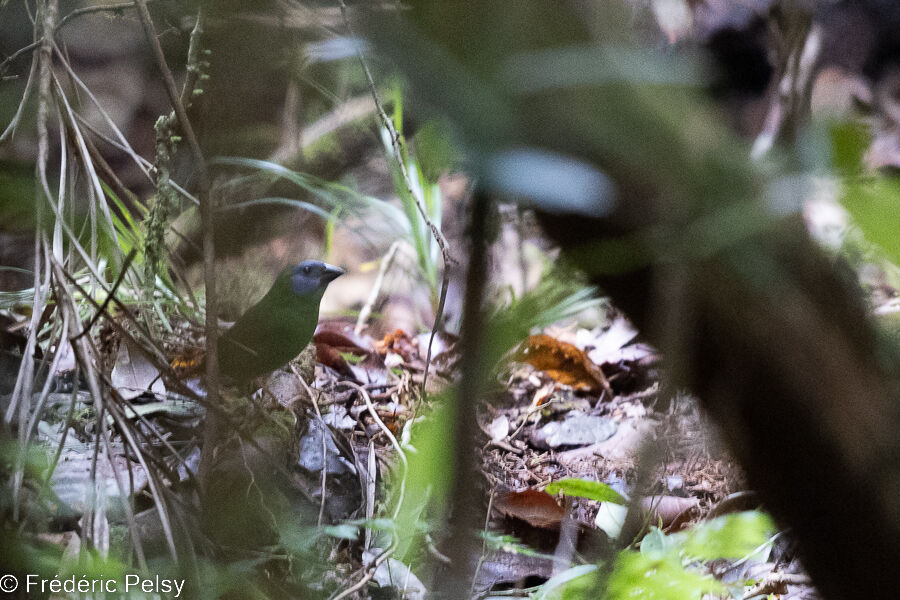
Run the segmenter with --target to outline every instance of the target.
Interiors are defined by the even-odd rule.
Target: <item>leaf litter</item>
[[[483,434],[480,458],[484,482],[472,489],[482,491],[492,510],[485,535],[507,541],[492,545],[485,555],[474,557],[480,564],[474,590],[480,592],[548,580],[554,572],[553,553],[567,520],[575,525],[577,547],[594,545],[598,535],[613,536],[624,524],[624,513],[611,502],[547,493],[546,486],[565,479],[606,484],[619,495],[638,500],[640,518],[669,532],[689,529],[709,516],[756,507],[736,500],[745,486],[742,476],[714,438],[691,397],[663,392],[659,383],[659,357],[654,348],[635,342],[636,332],[619,316],[607,328],[583,329],[553,327],[528,338],[500,369],[497,392],[480,405],[477,417]],[[314,500],[324,502],[329,523],[338,523],[362,512],[371,465],[391,465],[398,456],[381,429],[382,425],[398,438],[420,410],[420,393],[428,336],[413,336],[396,329],[379,340],[353,333],[351,323],[336,319],[323,321],[316,333],[315,404],[322,417],[316,417],[306,391],[288,371],[278,371],[267,379],[255,399],[286,404],[302,396],[309,424],[300,441],[297,482]],[[166,393],[156,369],[126,343],[120,342],[115,355],[113,384],[138,403],[148,400],[147,409],[128,412],[148,436],[157,435],[178,447],[182,460],[168,459],[176,482],[196,472],[202,408]],[[88,452],[87,438],[72,429],[63,447],[63,464],[51,483],[69,510],[79,513],[92,486],[81,453]],[[441,333],[436,339],[429,392],[444,390],[458,377],[458,348],[455,336]],[[96,470],[108,497],[117,497],[113,469],[128,476],[127,453],[115,436],[111,447],[116,465]],[[181,373],[202,363],[202,339],[167,347]],[[59,440],[61,424],[42,423],[40,430],[46,443]],[[146,485],[146,475],[141,469],[131,468],[135,493]],[[641,473],[648,446],[655,447],[653,473]],[[391,558],[389,570],[394,573],[410,568]],[[719,577],[740,569],[717,564]],[[635,487],[642,476],[648,481],[642,491]],[[387,581],[383,564],[375,576]],[[771,563],[769,574],[786,565]]]

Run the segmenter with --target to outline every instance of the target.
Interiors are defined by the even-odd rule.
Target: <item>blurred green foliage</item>
[[[894,265],[900,265],[900,180],[893,174],[867,172],[864,162],[865,153],[872,143],[871,133],[863,123],[852,121],[833,123],[829,131],[830,137],[831,165],[835,175],[841,177],[841,202],[867,240],[879,248]]]
[[[572,600],[602,597],[611,600],[638,598],[653,600],[689,600],[708,594],[743,594],[743,582],[739,582],[732,591],[703,570],[705,561],[751,557],[765,547],[775,529],[771,519],[763,513],[752,511],[720,517],[708,522],[701,523],[686,531],[667,535],[654,526],[642,540],[638,551],[626,549],[619,552],[609,570],[602,565],[581,565],[573,567],[547,581],[534,596],[535,598]]]
[[[0,231],[28,231],[33,228],[35,219],[34,202],[36,190],[33,165],[11,162],[7,160],[0,160],[0,224]]]

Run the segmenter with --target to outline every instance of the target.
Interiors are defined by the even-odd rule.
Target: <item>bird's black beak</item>
[[[334,266],[326,263],[321,279],[323,283],[329,283],[338,277],[344,274],[346,272],[339,267]]]

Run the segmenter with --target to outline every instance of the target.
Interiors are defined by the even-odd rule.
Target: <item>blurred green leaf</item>
[[[597,288],[584,284],[581,278],[564,268],[553,266],[542,278],[536,287],[513,299],[508,306],[497,309],[488,321],[487,350],[485,356],[485,364],[491,366],[497,363],[508,350],[525,339],[536,328],[542,328],[565,319],[570,318],[586,310],[598,308],[605,301],[599,297]]]
[[[432,119],[416,132],[414,139],[415,151],[423,173],[426,179],[433,182],[437,181],[439,176],[448,171],[453,167],[458,153],[451,142],[453,138],[449,123],[443,120]]]
[[[579,497],[602,502],[612,502],[618,504],[624,505],[626,502],[625,498],[609,486],[603,483],[599,482],[576,478],[566,478],[550,484],[544,489],[549,494],[554,495],[560,492],[567,496]]]
[[[359,536],[358,527],[346,523],[325,527],[323,531],[329,536],[341,539],[354,541],[357,540]]]
[[[652,560],[661,560],[673,552],[676,548],[676,541],[671,536],[667,536],[657,527],[651,527],[650,530],[641,542],[640,547],[641,554]]]
[[[572,600],[580,598],[596,598],[600,575],[596,565],[578,565],[552,577],[542,585],[539,591],[533,595],[534,600]]]
[[[849,121],[842,121],[832,125],[829,130],[832,168],[841,175],[854,175],[860,172],[865,152],[870,142],[870,135],[862,123]]]
[[[869,180],[851,181],[845,183],[842,203],[868,241],[880,247],[892,262],[900,265],[900,190],[900,180],[890,177],[877,177]]]
[[[330,208],[342,208],[353,214],[363,207],[372,208],[382,213],[391,223],[403,228],[409,227],[402,212],[396,206],[360,193],[347,186],[325,181],[317,177],[291,170],[274,162],[248,158],[218,157],[211,160],[209,164],[241,167],[255,170],[273,177],[290,181],[319,200]],[[327,219],[328,211],[313,210],[314,205],[300,201],[281,198],[259,200],[259,202],[289,203],[293,202],[296,207],[311,210]]]
[[[493,550],[499,550],[510,553],[543,558],[552,560],[552,556],[533,549],[522,542],[514,536],[506,534],[501,534],[489,531],[483,531],[478,533],[485,542],[487,548]]]
[[[454,392],[451,388],[435,399],[435,409],[422,420],[412,424],[409,431],[409,443],[404,443],[408,458],[409,470],[406,479],[406,491],[396,524],[396,529],[399,541],[396,556],[403,557],[410,548],[417,548],[427,527],[427,519],[446,514],[452,470],[451,454],[448,450],[453,447],[453,429],[449,424],[454,422],[456,403],[451,401]]]
[[[694,600],[704,594],[724,593],[724,586],[712,578],[684,568],[677,554],[673,553],[664,558],[652,558],[642,553],[630,551],[622,551],[618,556],[608,583],[606,599],[613,600],[639,598],[643,600]]]
[[[740,558],[749,554],[765,543],[775,530],[774,524],[769,516],[759,511],[749,511],[720,517],[699,525],[688,532],[684,548],[685,553],[690,557],[705,560],[713,560],[723,558]]]
[[[0,160],[0,221],[2,230],[28,230],[34,227],[34,202],[36,194],[36,190],[33,166],[22,163],[16,163]]]

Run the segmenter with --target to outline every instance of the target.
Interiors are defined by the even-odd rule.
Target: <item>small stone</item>
[[[610,419],[604,417],[587,415],[576,411],[569,412],[563,421],[549,423],[532,434],[532,442],[537,446],[543,448],[558,448],[562,446],[584,446],[601,442],[613,436],[618,428]]]

